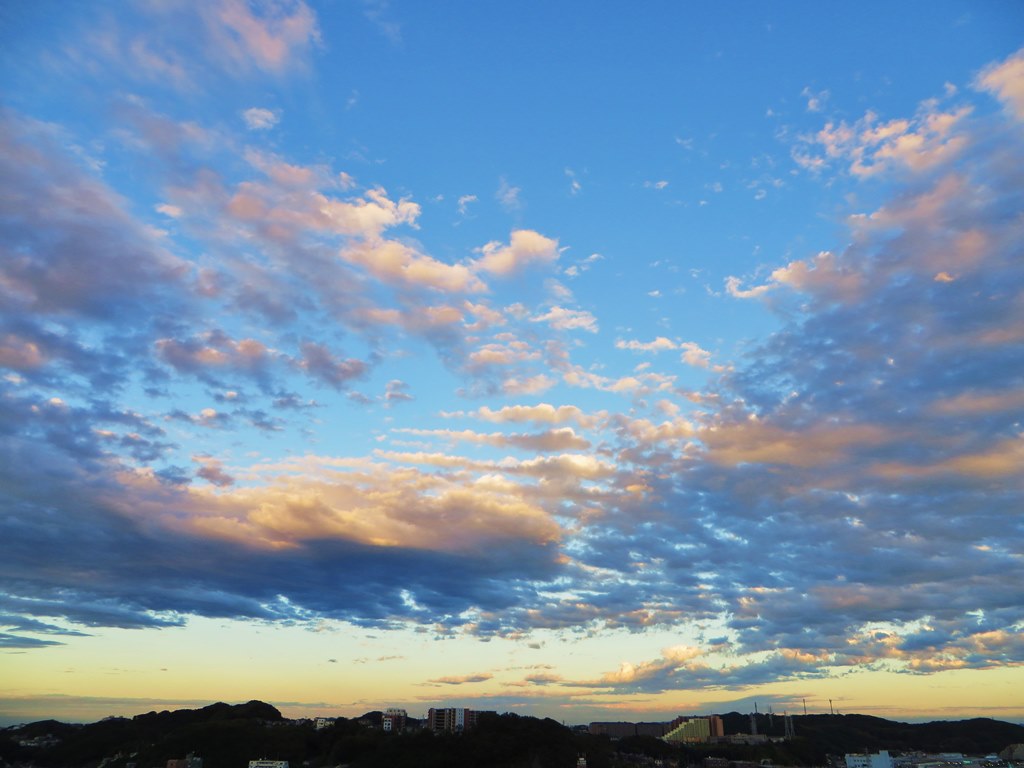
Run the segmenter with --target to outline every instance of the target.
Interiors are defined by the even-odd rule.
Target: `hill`
[[[861,714],[821,715],[792,715],[796,739],[809,742],[819,751],[838,754],[886,749],[898,751],[951,752],[980,755],[997,752],[1009,744],[1021,741],[1024,736],[1024,726],[986,718],[911,724]],[[781,737],[784,733],[784,720],[782,716],[761,715],[756,716],[758,733]],[[722,716],[727,733],[750,732],[750,716],[732,712]]]
[[[202,757],[204,768],[245,768],[252,758],[287,760],[293,768],[339,766],[355,768],[537,768],[574,765],[577,754],[586,754],[589,768],[647,764],[659,758],[670,764],[697,764],[709,756],[748,761],[770,760],[777,765],[825,765],[828,754],[880,750],[989,754],[1024,740],[1024,727],[990,719],[909,724],[863,715],[822,715],[792,716],[796,738],[759,745],[669,745],[652,737],[632,737],[617,742],[564,726],[552,720],[514,715],[481,715],[477,728],[460,735],[436,735],[428,731],[393,734],[381,730],[379,713],[369,713],[357,721],[339,717],[333,726],[317,731],[311,722],[285,720],[275,707],[255,700],[238,706],[219,703],[193,710],[151,712],[130,718],[110,718],[87,725],[71,725],[51,720],[0,730],[0,765],[51,768],[159,768],[189,753]],[[785,729],[782,716],[757,715],[758,733],[781,737]],[[727,734],[750,732],[750,716],[734,712],[722,715]]]

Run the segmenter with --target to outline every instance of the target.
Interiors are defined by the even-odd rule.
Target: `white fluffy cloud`
[[[504,245],[496,241],[488,243],[480,249],[481,257],[474,262],[474,268],[479,271],[487,272],[502,277],[508,276],[535,264],[545,264],[555,262],[559,256],[558,241],[544,236],[532,230],[516,230],[511,233],[509,244]]]
[[[556,306],[544,313],[530,319],[534,322],[543,322],[558,330],[582,330],[597,334],[598,328],[597,320],[589,311],[571,309]]]

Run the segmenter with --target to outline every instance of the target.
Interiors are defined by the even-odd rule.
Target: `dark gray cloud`
[[[163,530],[130,513],[139,503],[165,513],[186,502],[174,484],[129,491],[119,486],[117,461],[97,453],[89,471],[78,462],[82,450],[12,439],[1,446],[0,503],[7,512],[0,524],[6,551],[0,578],[5,587],[2,609],[14,615],[60,618],[85,626],[155,627],[181,624],[187,615],[296,621],[325,617],[383,626],[404,620],[459,624],[458,615],[475,606],[500,613],[535,592],[534,582],[546,580],[558,570],[555,547],[539,548],[530,541],[508,542],[501,550],[473,555],[450,554],[397,547],[381,548],[342,540],[310,539],[293,551],[267,551],[197,535]]]
[[[63,645],[59,641],[19,636],[4,632],[0,632],[0,648],[11,649],[32,649],[59,645]]]
[[[340,358],[324,345],[314,342],[308,341],[301,344],[302,359],[296,364],[310,376],[336,389],[342,389],[347,387],[350,381],[364,377],[368,370],[368,365],[362,360],[351,358]]]

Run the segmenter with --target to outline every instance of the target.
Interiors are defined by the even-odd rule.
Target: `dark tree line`
[[[553,720],[513,715],[481,715],[477,727],[461,734],[434,734],[428,731],[387,733],[364,722],[379,723],[379,713],[368,713],[360,721],[340,718],[331,726],[317,731],[311,723],[286,721],[274,707],[257,701],[241,705],[216,704],[197,710],[153,712],[131,718],[111,718],[88,725],[71,725],[48,720],[0,732],[0,766],[37,766],[41,768],[95,768],[104,760],[104,768],[163,768],[168,761],[192,753],[202,758],[204,768],[246,768],[250,760],[260,758],[287,760],[293,768],[543,768],[574,767],[577,756],[585,753],[589,768],[651,765],[658,759],[666,764],[699,765],[706,756],[759,763],[764,758],[778,765],[824,766],[827,755],[880,749],[977,754],[997,752],[1009,744],[1024,742],[1024,727],[987,719],[910,725],[861,715],[825,715],[793,716],[797,738],[760,745],[672,745],[650,736],[636,736],[616,741],[568,728]],[[749,716],[731,713],[723,716],[727,733],[749,731]],[[758,716],[758,733],[772,735],[774,727],[782,728],[782,717]],[[20,746],[20,740],[43,738],[34,746]]]

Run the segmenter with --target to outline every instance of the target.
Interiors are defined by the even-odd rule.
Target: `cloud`
[[[571,168],[565,168],[565,175],[569,178],[570,184],[570,194],[576,196],[582,191],[582,186],[576,176],[576,174]]]
[[[589,311],[571,309],[554,306],[545,313],[532,318],[532,322],[543,322],[558,330],[583,330],[592,333],[598,333],[598,325],[597,320]]]
[[[309,612],[371,624],[401,619],[411,612],[403,596],[407,591],[427,612],[426,619],[459,614],[473,604],[498,610],[510,600],[501,585],[517,570],[523,579],[546,579],[555,569],[553,542],[560,536],[559,528],[540,508],[503,490],[491,490],[405,470],[396,474],[369,465],[347,477],[318,472],[317,465],[239,468],[234,473],[238,481],[254,472],[279,479],[259,488],[223,484],[216,492],[167,486],[146,472],[123,472],[115,466],[89,474],[52,458],[16,479],[2,471],[4,508],[29,509],[45,500],[63,507],[76,497],[75,511],[63,517],[60,532],[19,513],[0,523],[13,548],[4,566],[7,595],[4,610],[24,616],[58,617],[89,626],[163,626],[183,623],[182,614],[263,618],[300,618]],[[317,585],[326,579],[338,584],[363,582],[370,572],[378,572],[377,590],[332,589],[329,599]],[[451,591],[440,577],[454,568],[475,582]],[[86,584],[72,577],[86,562],[106,563]],[[31,565],[43,557],[62,564],[44,574]],[[174,575],[183,559],[191,563],[187,586]],[[25,444],[7,442],[3,467],[11,468],[11,451],[24,450]],[[261,562],[260,579],[239,579],[239,574],[252,571]],[[37,469],[51,476],[48,487],[38,485]],[[143,559],[127,555],[132,552],[146,553]]]
[[[205,480],[213,485],[221,488],[233,485],[235,481],[233,477],[223,471],[223,466],[220,461],[208,456],[194,456],[192,460],[201,465],[195,475]]]
[[[711,353],[704,349],[694,342],[685,342],[680,346],[683,350],[683,354],[681,358],[682,362],[695,367],[702,368],[708,368],[710,364]]]
[[[305,342],[301,344],[302,359],[296,364],[305,372],[316,379],[337,389],[345,388],[352,380],[364,377],[368,370],[367,364],[362,360],[350,358],[346,359],[341,359],[336,356],[324,345],[313,342]]]
[[[484,303],[474,303],[467,300],[463,306],[467,314],[472,314],[476,319],[467,329],[473,331],[480,331],[492,326],[498,326],[505,325],[507,321],[504,314],[501,311],[493,309]]]
[[[726,277],[725,285],[728,293],[731,297],[743,299],[761,297],[774,287],[770,284],[767,284],[747,289],[741,287],[742,282],[740,278],[733,276]]]
[[[766,343],[753,364],[729,376],[738,400],[749,405],[720,413],[701,436],[709,460],[730,466],[725,475],[705,469],[737,490],[716,509],[749,503],[815,529],[818,542],[826,540],[833,581],[815,568],[796,569],[770,597],[743,596],[751,604],[733,622],[748,648],[791,645],[815,651],[842,647],[870,621],[893,622],[889,633],[904,637],[923,616],[956,628],[945,641],[936,635],[935,650],[953,665],[990,664],[983,653],[971,659],[955,638],[1004,631],[1015,619],[1006,599],[1007,577],[990,570],[997,562],[1017,570],[985,542],[996,534],[1005,501],[1018,496],[1021,487],[1006,474],[1018,459],[1019,439],[1008,422],[980,416],[1011,407],[1020,366],[1005,368],[1008,350],[1019,342],[1010,327],[1018,322],[1019,309],[1008,297],[1016,294],[1021,279],[1006,250],[1020,237],[1009,233],[1000,216],[1019,205],[1012,172],[991,165],[1010,147],[1002,146],[966,165],[949,156],[936,165],[921,166],[919,183],[871,215],[852,219],[853,243],[841,254],[824,253],[773,272],[772,291],[799,291],[811,299],[802,316]],[[942,574],[948,545],[963,553],[959,574],[976,573],[986,598],[950,603],[962,576]],[[858,659],[895,658],[907,669],[931,669],[925,655],[866,644]],[[777,547],[797,558],[817,545],[793,531]],[[970,601],[996,619],[988,628],[976,627],[968,615]],[[817,637],[800,637],[813,611],[834,611],[829,621],[816,620]],[[772,465],[791,469],[784,487],[770,482]],[[982,289],[992,277],[1013,287],[1006,292]],[[806,603],[805,583],[817,583],[811,593],[827,602]],[[939,270],[958,275],[955,281],[935,281]],[[830,664],[855,664],[852,654],[830,660]],[[742,489],[745,483],[765,483],[757,494]],[[972,511],[968,497],[994,508]],[[971,541],[978,546],[979,558],[965,551]],[[830,514],[815,498],[833,500]],[[761,537],[776,526],[760,522]],[[905,567],[897,568],[891,559],[896,551]],[[899,522],[884,518],[900,508]]]
[[[691,661],[702,656],[703,652],[699,648],[681,646],[663,650],[663,656],[655,661],[638,664],[623,662],[618,670],[604,674],[596,684],[616,687],[625,686],[633,687],[652,678],[662,678],[666,672],[673,671]]]
[[[60,148],[56,128],[7,112],[0,114],[0,169],[5,180],[5,214],[2,233],[12,255],[0,265],[0,290],[9,309],[39,315],[88,317],[94,320],[112,319],[143,308],[148,301],[163,303],[185,300],[184,292],[176,293],[186,274],[186,265],[170,254],[156,236],[129,216],[122,198],[80,166]]]
[[[483,682],[493,679],[494,675],[489,673],[479,673],[477,674],[470,674],[458,676],[450,676],[432,679],[428,680],[428,683],[439,685],[462,685]]]
[[[176,206],[165,204],[160,204],[155,207],[156,211],[171,218],[180,218],[183,212],[182,209]]]
[[[694,367],[705,368],[710,367],[711,352],[703,349],[695,342],[676,342],[664,337],[656,337],[652,342],[642,342],[635,340],[616,340],[616,348],[621,349],[640,352],[658,352],[672,350],[682,350],[681,361]],[[747,293],[737,289],[734,284],[730,284],[730,291],[732,295]]]
[[[587,271],[598,261],[603,260],[604,257],[601,254],[595,253],[582,260],[570,266],[565,269],[565,274],[573,278],[577,277]]]
[[[181,340],[168,338],[158,339],[154,344],[157,358],[180,372],[193,373],[203,377],[212,372],[227,371],[236,374],[241,373],[259,380],[266,378],[278,355],[261,341],[251,338],[236,340],[219,330],[212,330],[193,338]]]
[[[243,119],[248,129],[254,131],[271,129],[280,122],[280,117],[277,112],[265,108],[253,107],[245,110],[242,114]]]
[[[833,160],[843,163],[854,176],[865,178],[892,171],[918,172],[927,170],[955,157],[967,148],[967,134],[961,129],[973,109],[968,105],[941,112],[936,101],[929,100],[921,104],[914,118],[899,118],[880,123],[878,115],[870,111],[852,124],[829,122],[813,136],[804,138],[804,143],[793,150],[794,161],[808,170],[819,171]],[[818,147],[824,154],[813,154]]]
[[[520,210],[523,206],[522,201],[520,199],[521,189],[511,185],[503,176],[500,180],[498,189],[495,196],[504,209],[510,212]]]
[[[726,291],[733,297],[743,299],[766,297],[783,286],[828,300],[854,298],[868,288],[864,273],[854,268],[831,252],[823,251],[813,258],[795,261],[772,271],[766,283],[747,289],[741,288],[741,280],[733,275],[726,279]],[[887,214],[880,210],[875,216],[881,217]]]
[[[508,366],[540,358],[540,353],[534,350],[525,342],[517,340],[512,340],[500,343],[496,342],[481,345],[467,356],[466,367],[471,370],[476,369],[478,370],[498,366]]]
[[[282,0],[254,8],[243,0],[219,0],[204,7],[202,14],[210,38],[211,54],[224,60],[232,67],[244,71],[254,68],[270,73],[281,73],[303,60],[320,40],[320,33],[315,12],[301,0]]]
[[[394,430],[398,433],[435,437],[451,442],[465,442],[503,447],[512,447],[531,451],[550,452],[570,450],[584,450],[590,447],[589,441],[579,435],[570,427],[564,427],[533,434],[480,433],[470,430],[434,430],[403,428]]]
[[[1018,120],[1024,120],[1024,49],[1013,54],[1003,61],[991,65],[983,70],[975,80],[975,85],[978,89],[992,93],[1005,104]]]
[[[381,281],[396,285],[429,288],[437,291],[478,293],[485,290],[485,286],[466,265],[447,264],[419,252],[409,246],[394,240],[378,240],[356,244],[344,250],[341,255],[346,262],[361,267]]]
[[[151,81],[171,84],[180,91],[189,90],[195,88],[195,74],[190,68],[188,61],[177,52],[169,50],[155,40],[150,39],[138,34],[129,41],[122,41],[122,55],[129,59],[132,72],[142,73]]]
[[[473,262],[474,269],[503,277],[509,276],[535,264],[545,264],[555,262],[559,256],[558,241],[546,237],[532,230],[515,230],[511,233],[509,245],[503,245],[495,240],[480,248],[481,257]]]
[[[516,423],[557,424],[574,421],[584,427],[593,426],[599,417],[586,414],[576,406],[566,405],[556,407],[547,403],[542,403],[532,406],[525,406],[521,405],[507,406],[494,410],[487,406],[483,406],[471,415],[491,423]],[[464,414],[459,413],[448,416],[460,416]]]
[[[459,197],[457,202],[458,206],[458,212],[460,216],[464,216],[468,215],[468,206],[472,203],[477,202],[477,196],[475,195],[468,194]]]
[[[364,16],[375,25],[378,30],[393,45],[401,45],[402,41],[401,25],[389,17],[390,6],[387,0],[367,0],[364,4]]]
[[[28,649],[41,648],[51,646],[64,645],[59,641],[19,636],[4,632],[0,632],[0,648],[11,649]]]
[[[658,352],[666,350],[673,350],[678,349],[676,343],[665,337],[658,337],[650,342],[642,342],[634,340],[624,341],[619,339],[616,343],[616,348],[634,351],[651,352]]]
[[[9,370],[0,381],[0,526],[5,644],[24,647],[56,642],[85,626],[169,628],[198,615],[307,623],[330,618],[371,626],[521,638],[530,631],[693,631],[701,648],[671,647],[578,682],[535,675],[536,684],[633,693],[816,678],[869,663],[912,674],[1022,663],[1021,565],[1014,526],[1021,499],[1024,278],[1020,269],[1022,193],[1019,132],[1007,129],[1007,116],[927,103],[912,118],[832,123],[803,143],[808,156],[851,169],[850,184],[871,176],[885,201],[846,217],[838,246],[788,258],[755,278],[728,277],[731,296],[763,299],[778,322],[728,369],[716,369],[699,343],[668,336],[615,342],[617,350],[672,353],[714,375],[704,392],[649,367],[621,375],[556,331],[597,329],[597,317],[582,309],[467,299],[488,290],[482,276],[503,278],[559,260],[558,241],[525,229],[463,261],[437,259],[407,235],[420,226],[421,206],[376,187],[357,194],[351,177],[262,151],[245,151],[215,132],[154,116],[136,103],[132,119],[139,152],[160,166],[161,186],[141,209],[175,231],[159,234],[142,223],[57,127],[6,114],[0,157],[5,198],[0,359]],[[488,396],[487,404],[440,417],[466,421],[449,430],[394,420],[368,455],[332,456],[310,439],[302,456],[262,461],[213,447],[280,430],[304,438],[319,406],[306,389],[326,385],[325,403],[395,404],[409,400],[410,385],[385,370],[369,396],[347,390],[425,341],[447,369],[471,380],[459,394]],[[312,41],[309,24],[279,60],[253,49],[261,34],[239,21],[234,44],[252,67],[285,71]],[[226,4],[279,40],[291,39],[272,19],[304,18],[301,4],[254,9]],[[560,385],[579,388],[577,404],[521,403],[521,394]],[[1014,98],[1004,61],[979,77],[980,87]],[[203,450],[175,445],[202,429]],[[564,271],[577,276],[598,259],[593,255]],[[619,412],[593,410],[595,403],[626,403]],[[218,152],[233,160],[215,170],[208,158]]]
[[[363,196],[344,200],[329,198],[313,192],[296,211],[296,200],[280,197],[276,189],[252,184],[240,185],[239,191],[232,201],[236,206],[243,205],[252,194],[257,204],[279,200],[288,207],[259,209],[259,215],[278,216],[283,224],[293,224],[361,238],[371,245],[380,240],[383,230],[401,225],[415,226],[421,210],[419,205],[405,199],[393,202],[383,188],[374,188],[366,191]],[[245,218],[245,214],[240,210],[240,218]]]
[[[411,386],[407,383],[397,379],[393,379],[386,384],[384,398],[386,403],[391,404],[402,402],[409,402],[415,399],[408,391]]]
[[[533,395],[540,394],[550,389],[556,385],[556,381],[545,374],[538,374],[533,376],[524,377],[510,376],[505,378],[501,383],[502,391],[508,396]]]
[[[95,18],[78,40],[64,46],[61,51],[66,69],[136,82],[143,81],[148,87],[169,88],[192,95],[215,84],[220,76],[248,76],[258,73],[281,76],[307,65],[312,51],[321,41],[316,15],[303,0],[276,0],[255,4],[240,0],[214,0],[199,6],[180,3],[149,3],[123,10],[117,17]]]
[[[813,92],[810,87],[806,87],[801,91],[801,95],[806,98],[806,108],[808,112],[815,113],[822,111],[825,103],[828,99],[830,95],[829,90],[823,90],[819,92]]]
[[[639,367],[636,374],[617,377],[609,377],[575,366],[570,365],[563,368],[562,373],[563,381],[570,386],[584,388],[591,388],[608,392],[641,396],[660,391],[666,391],[674,388],[675,376],[649,371]]]

